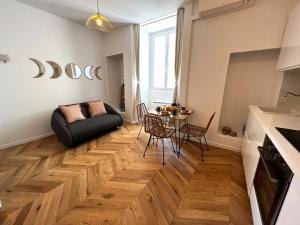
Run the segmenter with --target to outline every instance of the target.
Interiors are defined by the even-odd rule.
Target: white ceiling
[[[99,0],[100,13],[106,16],[112,22],[115,27],[119,27],[134,23],[142,23],[176,12],[177,9],[184,0]],[[84,24],[87,18],[91,15],[97,13],[96,0],[16,0],[40,9],[64,18],[81,24]]]
[[[162,20],[156,21],[157,22],[152,22],[143,26],[141,26],[141,30],[146,31],[144,32],[152,33],[176,27],[177,17],[176,15],[169,17]]]

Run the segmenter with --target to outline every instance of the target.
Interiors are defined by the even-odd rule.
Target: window
[[[177,30],[173,29],[166,30],[151,34],[151,54],[150,58],[151,62],[151,71],[152,89],[173,89],[175,86],[175,58],[176,36],[176,31]]]

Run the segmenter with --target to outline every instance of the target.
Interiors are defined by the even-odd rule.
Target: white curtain
[[[173,97],[173,103],[178,103],[178,83],[181,70],[182,56],[183,41],[183,37],[184,17],[184,8],[179,8],[177,12],[177,18],[176,37],[176,44],[175,63],[175,85]]]
[[[140,63],[140,26],[139,24],[135,24],[133,27],[134,37],[134,66],[136,77],[137,84],[136,87],[136,94],[134,104],[133,114],[135,121],[137,118],[137,113],[136,106],[141,103],[141,99],[140,80],[140,67],[139,69]]]

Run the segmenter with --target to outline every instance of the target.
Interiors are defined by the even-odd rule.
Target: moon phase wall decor
[[[103,80],[100,75],[100,72],[99,72],[102,68],[103,67],[100,66],[96,67],[95,71],[95,75],[97,79],[102,80]]]
[[[86,77],[90,80],[93,80],[91,73],[91,71],[93,67],[94,66],[89,66],[91,65],[87,66],[86,66],[84,70],[84,73]]]
[[[68,76],[72,79],[79,79],[81,75],[81,70],[79,66],[73,63],[69,63],[71,64],[67,64],[65,68],[65,71],[67,75]]]
[[[52,67],[53,71],[53,75],[49,78],[54,79],[55,79],[61,76],[62,72],[62,70],[59,64],[53,61],[45,61]]]
[[[82,72],[79,66],[74,63],[70,63],[65,66],[65,72],[68,77],[72,79],[79,79],[81,76]],[[46,61],[51,67],[53,69],[53,73],[51,77],[49,78],[54,79],[59,78],[62,74],[62,70],[61,66],[57,63],[49,60],[50,61]],[[42,77],[45,73],[45,66],[38,60],[34,58],[29,58],[29,60],[33,61],[38,67],[39,71],[37,75],[32,78],[38,78]],[[94,80],[92,74],[92,70],[94,66],[89,65],[85,67],[84,72],[85,77],[90,80]],[[103,68],[101,66],[97,66],[94,71],[94,76],[99,80],[103,80],[100,74],[100,70]]]
[[[43,64],[38,60],[33,58],[29,58],[29,60],[33,61],[38,67],[39,72],[38,73],[37,75],[32,78],[38,78],[44,75],[45,73],[45,68]]]

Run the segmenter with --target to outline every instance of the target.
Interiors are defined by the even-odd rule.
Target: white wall
[[[280,48],[285,26],[289,12],[298,0],[257,0],[254,7],[228,14],[204,20],[195,20],[192,25],[191,35],[191,45],[185,44],[184,48],[190,48],[189,54],[184,56],[189,58],[189,65],[187,69],[184,65],[183,72],[188,74],[186,89],[186,105],[196,111],[191,122],[197,125],[202,125],[206,124],[212,112],[216,111],[217,114],[208,135],[209,143],[239,151],[240,142],[234,142],[223,137],[218,134],[218,128],[228,66],[231,53],[267,49]]]
[[[242,136],[243,125],[247,123],[248,112],[249,110],[249,105],[256,105],[272,107],[276,107],[282,83],[283,73],[276,70],[277,63],[279,56],[279,49],[272,50],[269,50],[232,54],[230,58],[224,94],[219,130],[221,130],[223,126],[228,126],[238,133],[239,136]]]
[[[114,55],[123,54],[124,58],[124,72],[125,94],[125,103],[126,109],[124,118],[128,121],[132,122],[134,121],[133,114],[134,96],[137,89],[132,87],[136,87],[136,78],[134,73],[133,60],[133,30],[131,25],[125,27],[114,30],[113,32],[104,34],[104,47],[105,45],[104,54],[105,57]]]
[[[106,100],[106,86],[105,71],[101,74],[105,81],[94,80],[90,81],[82,76],[79,80],[72,80],[66,76],[64,72],[60,78],[53,80],[48,79],[52,73],[49,65],[46,65],[45,60],[52,60],[57,62],[62,66],[63,72],[65,65],[71,62],[76,63],[83,69],[85,65],[103,66],[103,61],[102,36],[100,32],[90,30],[80,25],[68,21],[18,2],[10,0],[2,0],[0,10],[0,27],[1,31],[0,40],[0,54],[9,54],[11,61],[6,64],[0,64],[0,102],[1,106],[0,121],[0,149],[8,146],[26,141],[49,134],[51,132],[50,121],[52,111],[60,104],[76,103],[94,99],[102,99]],[[45,63],[46,68],[46,75],[38,79],[32,79],[37,73],[36,67],[32,62],[27,59],[30,57],[36,58]]]

